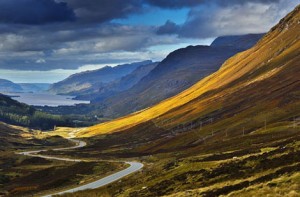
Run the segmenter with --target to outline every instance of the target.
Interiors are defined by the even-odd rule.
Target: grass
[[[102,161],[94,162],[83,162],[77,163],[52,160],[48,160],[41,158],[29,157],[17,155],[12,152],[6,151],[0,154],[1,161],[0,164],[1,169],[0,174],[0,193],[10,196],[26,196],[56,192],[62,190],[71,188],[80,184],[88,183],[101,178],[126,167],[121,163],[101,162]]]
[[[258,184],[242,190],[241,191],[233,192],[226,196],[229,196],[227,197],[244,196],[251,196],[255,197],[266,196],[279,197],[283,196],[292,197],[299,197],[300,195],[300,191],[299,187],[300,183],[300,172],[296,172],[291,175],[285,175],[281,177],[272,180],[266,183]]]
[[[158,152],[140,158],[145,165],[142,171],[125,178],[121,181],[105,187],[93,190],[77,192],[71,195],[62,195],[65,196],[74,196],[78,197],[85,196],[161,196],[165,195],[176,196],[217,196],[219,195],[246,196],[261,186],[263,187],[284,176],[289,177],[299,170],[300,166],[300,156],[299,158],[300,143],[299,128],[297,127],[295,131],[281,130],[281,132],[272,132],[241,135],[240,137],[229,137],[225,140],[208,139],[206,144],[201,144],[176,151],[164,152]],[[86,155],[87,150],[93,158],[97,157],[102,158],[101,149],[90,148],[72,154],[77,155]],[[299,194],[294,188],[294,192],[289,193],[285,186],[289,181],[283,184],[278,184],[276,194]],[[266,187],[263,195],[271,194],[273,192]],[[112,158],[116,155],[114,151],[106,151],[105,155],[111,154]],[[126,157],[130,157],[130,154],[134,155],[134,152],[128,152]],[[245,144],[246,139],[251,139],[251,143]],[[291,188],[295,187],[298,182],[295,182]],[[286,129],[291,129],[288,127],[282,127]],[[108,134],[104,139],[110,137]],[[287,181],[282,178],[282,182]],[[126,158],[129,160],[134,158]]]
[[[106,123],[83,129],[78,132],[78,136],[83,137],[88,142],[88,146],[81,149],[54,153],[59,155],[66,154],[75,158],[96,159],[110,159],[139,160],[145,164],[143,170],[110,185],[98,189],[78,192],[62,196],[128,196],[132,197],[145,196],[223,196],[282,195],[299,196],[300,146],[300,133],[299,123],[295,124],[294,119],[300,117],[299,87],[300,83],[298,74],[300,58],[299,54],[300,48],[298,19],[300,14],[299,9],[289,15],[284,21],[289,24],[289,31],[284,31],[280,24],[264,37],[256,46],[229,59],[220,70],[202,80],[182,93],[145,110]],[[58,173],[73,168],[85,176],[91,172],[84,171],[84,167],[94,167],[91,162],[82,164],[70,164],[61,168],[51,167],[51,171]],[[65,183],[71,184],[80,180],[82,176],[67,174],[59,180],[50,177],[46,186]],[[70,130],[59,129],[52,134],[66,136]],[[33,184],[25,186],[32,191],[39,189],[37,185]],[[24,193],[24,186],[21,186],[20,193]],[[14,158],[11,163],[15,162],[20,159]],[[32,174],[23,179],[28,180]]]
[[[113,163],[101,161],[93,162],[82,162],[78,163],[44,159],[36,157],[29,157],[14,153],[19,151],[41,149],[50,149],[59,147],[72,146],[72,143],[58,135],[65,135],[74,129],[68,128],[60,128],[55,132],[48,132],[32,131],[25,128],[7,125],[5,124],[0,124],[1,129],[0,136],[6,139],[7,146],[0,145],[0,195],[9,196],[29,196],[71,188],[80,184],[88,183],[101,178],[126,167],[121,163]]]
[[[150,121],[159,122],[159,120],[172,120],[172,123],[166,124],[167,128],[194,119],[200,115],[210,115],[217,111],[227,107],[229,111],[239,110],[243,104],[252,105],[257,102],[262,101],[267,102],[261,105],[269,109],[273,109],[281,105],[283,95],[293,98],[292,94],[296,92],[299,85],[297,74],[299,71],[298,63],[300,59],[299,53],[300,49],[300,43],[298,38],[299,26],[297,23],[297,17],[299,17],[299,12],[294,12],[293,25],[290,24],[289,31],[282,32],[279,28],[270,32],[254,47],[227,60],[220,70],[200,81],[190,88],[177,95],[147,109],[141,111],[118,119],[84,129],[79,134],[79,136],[88,137],[115,132],[125,131],[137,125]]]

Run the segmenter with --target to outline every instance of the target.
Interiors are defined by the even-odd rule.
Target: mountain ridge
[[[97,90],[97,86],[98,87],[118,79],[130,73],[140,66],[143,65],[152,63],[151,59],[145,61],[132,63],[130,64],[124,64],[113,67],[108,66],[95,70],[90,71],[86,71],[79,73],[74,74],[63,80],[59,82],[53,84],[48,91],[52,93],[59,94],[73,95],[76,96],[81,94],[85,94]]]
[[[23,91],[23,89],[20,85],[8,80],[4,79],[0,79],[0,91],[3,92],[19,92]]]
[[[134,70],[130,73],[122,77],[104,85],[99,87],[98,88],[97,90],[91,93],[80,95],[77,96],[76,99],[91,100],[103,100],[109,97],[113,96],[119,92],[125,91],[127,90],[136,84],[142,78],[147,75],[150,71],[156,67],[158,63],[157,62],[153,62],[148,64],[142,65]]]
[[[184,122],[188,120],[192,120],[204,113],[209,114],[219,110],[225,103],[224,98],[229,98],[233,92],[242,92],[246,87],[252,91],[259,82],[275,78],[279,78],[281,82],[281,86],[289,83],[288,80],[293,81],[293,91],[297,90],[296,85],[298,84],[296,75],[299,71],[297,66],[292,67],[300,59],[299,52],[300,45],[299,38],[300,26],[298,22],[300,15],[298,7],[281,21],[289,21],[282,25],[277,25],[267,34],[252,48],[236,55],[227,60],[218,71],[200,81],[190,88],[177,95],[162,102],[148,109],[117,119],[113,121],[94,126],[83,131],[78,135],[87,137],[100,134],[104,132],[115,132],[125,130],[136,125],[152,120],[156,122],[159,117],[165,119],[173,119],[173,123],[163,127],[171,127],[177,122]],[[282,75],[291,76],[284,81]],[[280,92],[280,98],[285,98],[284,94]],[[256,99],[263,99],[255,93]],[[288,23],[288,29],[284,30],[281,26],[286,27]],[[262,88],[267,88],[264,86],[256,86]],[[231,105],[237,105],[236,101]],[[240,97],[233,97],[238,100]],[[246,97],[244,102],[248,102]],[[276,88],[276,84],[275,86],[271,88]],[[281,72],[282,74],[277,77]],[[266,107],[270,106],[265,104]],[[216,103],[212,106],[215,101]]]
[[[249,48],[257,43],[255,41],[259,40],[261,38],[266,34],[264,33],[260,33],[262,34],[249,34],[243,35],[225,36],[221,36],[214,40],[210,46],[213,47],[220,47],[233,46],[239,48],[244,48],[242,49]],[[256,39],[253,39],[253,37],[256,37]]]
[[[43,83],[17,83],[4,79],[0,79],[0,92],[4,93],[25,92],[39,92],[46,91],[50,85],[51,84]]]
[[[248,45],[244,44],[239,47],[235,47],[234,44],[239,44],[235,41],[232,46],[213,47],[207,46],[189,46],[185,48],[178,49],[172,52],[163,60],[147,75],[131,88],[126,91],[120,93],[114,97],[109,98],[102,103],[106,106],[109,106],[109,109],[103,109],[104,116],[113,117],[114,118],[151,106],[180,92],[188,88],[201,79],[218,70],[224,61],[233,55],[247,49]],[[251,44],[256,43],[263,34],[251,34],[253,35],[238,36],[236,40],[241,40],[246,39],[245,43]],[[97,103],[97,100],[92,100],[93,103]],[[117,98],[124,98],[121,100]]]

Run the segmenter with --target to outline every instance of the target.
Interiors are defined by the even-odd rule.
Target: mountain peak
[[[225,36],[221,36],[215,39],[211,45],[211,47],[231,47],[245,49],[249,48],[256,44],[257,42],[264,34],[248,34],[246,35],[237,35]]]

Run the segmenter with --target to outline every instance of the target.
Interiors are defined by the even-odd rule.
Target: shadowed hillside
[[[89,94],[97,91],[103,86],[113,81],[118,80],[123,77],[129,74],[140,66],[152,63],[151,61],[144,61],[142,62],[138,62],[130,64],[119,65],[115,67],[106,66],[106,67],[96,70],[79,73],[72,75],[64,80],[54,84],[50,87],[49,92],[57,94],[74,95],[80,95]]]
[[[103,133],[115,132],[125,130],[133,126],[149,121],[153,121],[160,127],[171,129],[175,129],[179,124],[209,119],[210,117],[214,118],[214,122],[231,118],[243,113],[247,114],[248,118],[253,117],[252,113],[255,114],[270,110],[280,110],[294,109],[295,111],[286,118],[296,114],[296,111],[299,100],[299,82],[298,78],[299,68],[299,49],[300,45],[299,38],[299,8],[285,18],[266,35],[254,47],[227,60],[220,70],[207,77],[188,89],[178,95],[164,101],[157,105],[145,110],[116,120],[91,127],[89,129],[82,131],[81,135],[86,136],[97,135]]]
[[[90,100],[94,100],[101,101],[105,99],[113,96],[119,93],[120,92],[125,91],[129,89],[136,84],[152,70],[156,67],[158,63],[151,63],[144,65],[140,66],[130,73],[122,77],[99,87],[94,92],[80,95],[76,97],[77,99]]]
[[[153,105],[165,99],[175,95],[191,86],[205,77],[218,70],[225,60],[239,52],[243,51],[254,45],[264,34],[250,34],[252,35],[232,36],[217,38],[215,42],[210,46],[190,46],[186,48],[179,49],[171,53],[146,76],[140,80],[137,84],[128,90],[120,93],[103,101],[101,99],[100,103],[106,106],[108,106],[101,111],[103,115],[109,117],[119,117],[130,113]],[[96,103],[100,100],[96,100],[91,101]]]
[[[56,125],[64,125],[62,126],[70,125],[68,126],[73,125],[68,118],[57,115],[53,115],[42,112],[37,110],[33,107],[19,102],[14,100],[7,96],[0,94],[0,122],[5,122],[5,123],[34,128],[45,130],[53,129]]]
[[[271,194],[282,196],[299,196],[299,172],[300,162],[299,151],[300,83],[299,79],[300,69],[300,6],[288,15],[266,35],[252,48],[229,59],[218,71],[202,80],[187,90],[150,108],[113,121],[94,126],[81,131],[77,134],[89,141],[89,146],[73,154],[83,156],[105,158],[126,158],[139,157],[146,165],[146,169],[134,178],[129,178],[112,186],[90,191],[77,192],[76,196],[97,196],[104,192],[111,196],[223,196],[263,196]]]

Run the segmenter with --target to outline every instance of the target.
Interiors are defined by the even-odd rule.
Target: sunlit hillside
[[[228,118],[242,112],[252,112],[248,114],[243,114],[244,118],[263,111],[277,108],[282,110],[273,113],[282,113],[286,116],[289,109],[294,109],[292,116],[299,115],[299,91],[300,33],[300,26],[299,22],[300,16],[299,5],[295,10],[286,17],[266,35],[263,38],[259,43],[252,48],[235,56],[227,61],[220,70],[199,82],[190,88],[180,94],[162,102],[148,109],[116,120],[91,127],[80,132],[77,136],[87,137],[101,134],[121,131],[131,127],[150,120],[160,127],[176,129],[179,124],[191,122],[200,120],[201,118],[206,119],[211,117],[217,119],[224,117]],[[231,110],[228,113],[223,110]]]
[[[164,196],[175,197],[282,197],[300,197],[300,0],[246,0],[240,1],[202,0],[99,0],[0,0],[0,197],[54,196],[67,197],[142,197]]]

